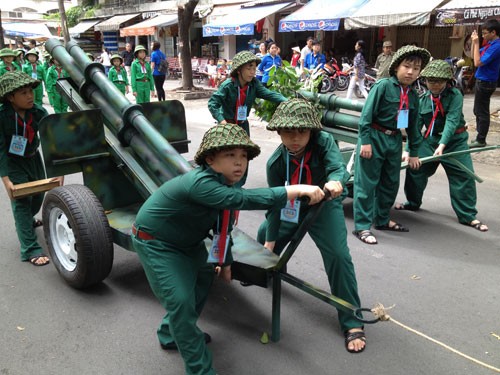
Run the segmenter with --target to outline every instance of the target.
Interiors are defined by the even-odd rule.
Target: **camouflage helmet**
[[[432,78],[437,79],[450,80],[453,78],[453,74],[451,66],[447,62],[443,60],[432,60],[421,73],[421,76],[425,78]]]
[[[261,59],[256,56],[256,55],[249,51],[241,51],[234,56],[232,60],[231,71],[231,75],[233,76],[237,76],[237,72],[239,68],[248,63],[255,62],[258,64],[261,62]]]
[[[96,60],[95,59],[94,55],[91,53],[86,53],[87,57],[92,61]]]
[[[3,57],[16,57],[17,55],[18,54],[11,49],[9,48],[2,48],[4,49],[0,49],[0,58]]]
[[[424,69],[430,60],[431,56],[428,50],[411,45],[407,45],[402,47],[397,50],[393,57],[389,70],[390,75],[394,76],[396,72],[395,71],[398,66],[407,58],[413,55],[419,56],[422,60],[421,69]]]
[[[147,54],[147,49],[142,45],[137,45],[134,50],[134,56],[137,57],[137,53],[142,50],[146,52],[146,56]]]
[[[0,100],[3,101],[7,95],[12,93],[18,89],[28,86],[35,88],[40,84],[40,81],[32,78],[27,74],[21,71],[9,71],[0,77]]]
[[[14,50],[14,51],[16,55],[17,56],[19,56],[22,52],[23,56],[27,53],[26,52],[25,49],[21,48],[18,48]]]
[[[111,56],[110,61],[112,64],[113,62],[113,60],[116,59],[120,59],[121,63],[123,63],[123,59],[122,56],[119,55],[119,54],[115,54]]]
[[[29,55],[34,55],[38,61],[39,57],[38,52],[34,49],[30,49],[26,54],[25,56],[27,57]]]
[[[202,165],[205,161],[206,156],[211,152],[229,148],[244,148],[248,153],[248,160],[251,160],[260,154],[260,147],[251,141],[251,140],[243,128],[234,124],[226,123],[228,124],[219,124],[209,129],[204,135],[199,148],[194,158],[195,161],[198,165]]]
[[[323,129],[320,120],[320,115],[314,106],[309,102],[303,99],[291,99],[287,101],[280,103],[267,126],[267,130],[292,129]]]

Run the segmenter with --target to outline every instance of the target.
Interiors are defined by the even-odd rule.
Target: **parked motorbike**
[[[457,57],[449,57],[445,59],[451,66],[453,71],[454,81],[454,86],[459,89],[462,95],[472,92],[475,83],[473,67],[465,65],[465,60]]]
[[[336,90],[343,91],[347,90],[349,83],[350,78],[348,74],[340,68],[335,58],[332,58],[329,63],[330,65],[334,70],[334,74],[331,78],[331,79],[336,80]]]
[[[338,77],[338,73],[339,69],[334,58],[328,62],[320,64],[314,68],[305,81],[304,88],[309,89],[315,83],[317,84],[317,88],[319,93],[324,93],[336,90],[338,86],[339,82]],[[343,80],[341,83],[343,87],[344,85]],[[336,66],[333,65],[334,60]]]

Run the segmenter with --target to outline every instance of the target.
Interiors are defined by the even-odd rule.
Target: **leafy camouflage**
[[[291,99],[287,101],[280,103],[267,126],[267,130],[292,129],[323,129],[320,120],[320,115],[313,104],[303,99]]]

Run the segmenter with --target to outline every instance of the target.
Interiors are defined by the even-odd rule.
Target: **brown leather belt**
[[[148,79],[136,79],[136,81],[147,82],[150,80]]]
[[[138,238],[142,240],[148,241],[151,240],[155,240],[155,237],[146,232],[143,231],[136,228],[134,223],[132,226],[132,234]]]
[[[468,127],[464,126],[459,128],[454,132],[455,135],[460,134],[466,131]],[[442,132],[440,132],[438,133],[436,134],[440,136],[442,135]]]
[[[375,123],[372,123],[371,126],[372,128],[385,134],[390,136],[394,136],[400,134],[400,130],[395,130],[386,128]]]

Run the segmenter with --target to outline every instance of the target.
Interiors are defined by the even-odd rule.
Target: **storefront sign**
[[[324,20],[307,20],[299,21],[301,20],[293,21],[288,21],[284,20],[280,21],[279,32],[302,31],[315,31],[319,30],[330,31],[335,31],[339,29],[340,19],[328,19]]]
[[[487,8],[477,8],[455,9],[438,9],[435,25],[440,26],[467,25],[473,25],[480,24],[489,19],[497,19],[500,15],[500,7],[489,7]]]

